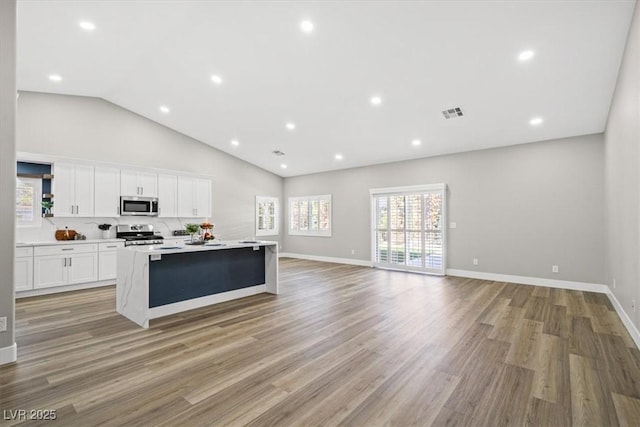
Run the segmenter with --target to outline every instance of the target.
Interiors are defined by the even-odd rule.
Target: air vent
[[[455,118],[462,117],[464,114],[461,108],[459,107],[456,107],[448,109],[442,111],[443,116],[444,115],[445,119],[450,119]]]
[[[284,156],[285,154],[285,153],[279,150],[276,150],[272,151],[273,154],[277,156]]]

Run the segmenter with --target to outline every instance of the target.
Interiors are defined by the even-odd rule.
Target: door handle
[[[69,261],[69,267],[73,266],[72,265],[72,259],[70,256]]]
[[[76,214],[79,214],[79,207],[80,206],[76,205]]]
[[[67,259],[65,256],[64,261],[64,265],[62,266],[66,267],[67,265]]]
[[[74,205],[71,205],[71,214],[74,214]]]

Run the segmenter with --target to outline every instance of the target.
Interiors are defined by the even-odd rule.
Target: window
[[[41,223],[41,211],[42,183],[41,179],[17,177],[16,182],[16,225],[19,227],[39,227]]]
[[[384,268],[418,271],[444,275],[446,266],[446,238],[445,233],[446,187],[443,183],[433,185],[417,186],[371,190],[373,223],[372,250],[374,265]]]
[[[331,237],[331,195],[322,195],[320,196],[296,197],[292,197],[288,199],[289,205],[289,235],[295,235],[318,236]]]
[[[279,232],[279,227],[278,198],[272,197],[266,197],[256,196],[256,236],[264,236],[277,235]]]

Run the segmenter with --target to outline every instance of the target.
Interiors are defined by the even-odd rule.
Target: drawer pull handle
[[[106,246],[106,248],[117,248],[117,246],[115,245],[111,246]]]
[[[66,251],[71,251],[75,249],[73,248],[64,248],[61,250]]]

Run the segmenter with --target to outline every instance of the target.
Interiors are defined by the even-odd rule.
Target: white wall
[[[640,328],[640,315],[632,310],[632,301],[640,302],[640,205],[640,147],[640,6],[636,6],[605,132],[605,159],[607,250],[607,284],[637,328]],[[617,285],[613,289],[614,279]]]
[[[101,99],[95,98],[27,92],[21,92],[18,102],[17,151],[80,159],[118,163],[163,169],[177,170],[213,176],[212,195],[212,215],[210,219],[216,226],[214,233],[225,239],[247,238],[255,235],[255,195],[282,197],[282,178],[129,111]],[[69,226],[90,236],[98,235],[97,222],[130,223],[131,219],[68,219],[56,218],[45,222],[41,231],[19,230],[20,241],[40,239],[35,236],[50,236],[51,240],[56,227]],[[190,220],[148,220],[157,225],[163,232],[181,227]],[[272,240],[279,240],[279,236],[267,237]]]
[[[596,283],[604,283],[604,219],[603,134],[597,134],[514,146],[295,177],[285,179],[284,197],[324,194],[333,194],[333,237],[290,236],[284,229],[283,252],[320,256],[370,260],[370,188],[439,183],[447,183],[449,192],[449,221],[457,222],[457,228],[449,230],[448,268],[562,280]],[[551,273],[552,265],[559,265],[559,273]],[[479,258],[479,266],[472,265],[473,258]]]
[[[0,281],[0,317],[7,317],[8,323],[7,332],[0,332],[0,364],[13,361],[15,356],[14,348],[15,343],[14,322],[15,317],[13,276],[14,272],[14,237],[15,215],[15,180],[16,175],[15,150],[16,85],[16,0],[2,0],[0,4],[0,202],[0,259],[0,270],[2,277]]]

